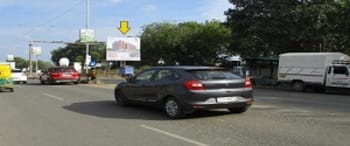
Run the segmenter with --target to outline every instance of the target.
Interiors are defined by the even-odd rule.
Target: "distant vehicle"
[[[350,69],[350,58],[348,55],[341,53],[286,53],[280,55],[279,60],[278,79],[279,83],[286,83],[291,84],[296,91],[304,91],[306,87],[312,87],[318,91],[323,92],[325,88],[329,87],[342,88],[350,88],[350,75],[349,77]]]
[[[41,84],[52,83],[71,83],[78,84],[80,80],[80,74],[72,67],[52,67],[47,70],[48,71],[43,71],[40,75],[40,80]]]
[[[14,92],[13,83],[12,77],[11,68],[9,64],[0,64],[0,90],[9,90],[10,92]]]
[[[233,73],[238,75],[242,77],[246,77],[250,75],[248,74],[246,68],[243,66],[234,66],[232,69],[232,71]]]
[[[130,103],[140,103],[149,105],[153,105],[158,107],[162,107],[168,116],[172,118],[183,118],[187,113],[191,113],[198,110],[215,109],[219,109],[224,108],[233,113],[244,113],[253,102],[253,90],[250,80],[235,74],[230,70],[225,68],[202,66],[163,66],[161,67],[156,67],[145,70],[135,76],[131,77],[125,82],[118,84],[115,89],[115,97],[117,104],[124,106]]]
[[[22,83],[26,84],[27,82],[27,76],[22,70],[18,69],[13,69],[11,70],[12,74],[13,82],[16,83]]]

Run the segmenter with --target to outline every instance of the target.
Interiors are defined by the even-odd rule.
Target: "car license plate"
[[[233,102],[237,102],[238,101],[238,97],[218,97],[217,100],[218,103],[224,103]]]
[[[65,73],[61,76],[65,77],[69,77],[72,76],[68,73]]]

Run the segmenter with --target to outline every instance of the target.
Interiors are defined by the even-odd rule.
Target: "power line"
[[[46,25],[47,24],[53,25],[51,24],[50,23],[66,15],[74,10],[74,7],[75,9],[78,5],[82,5],[80,4],[86,0],[77,0],[76,3],[64,11],[62,11],[64,12],[60,14],[55,16],[50,19],[49,19],[45,22],[40,24],[31,30],[24,34],[26,35],[23,36],[27,36],[34,32],[39,28],[37,27],[42,27]],[[30,38],[29,36],[28,38]]]

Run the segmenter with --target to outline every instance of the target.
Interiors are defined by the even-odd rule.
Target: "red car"
[[[80,80],[80,74],[72,67],[52,67],[42,73],[41,72],[40,79],[41,84],[52,83],[71,83],[78,84]]]

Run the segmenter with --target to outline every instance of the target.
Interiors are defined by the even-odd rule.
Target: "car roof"
[[[70,66],[54,66],[56,67],[51,67],[52,69],[61,68],[74,68]]]
[[[168,69],[183,70],[213,70],[222,69],[226,69],[224,68],[213,66],[155,66],[157,67],[153,67],[153,69]]]

